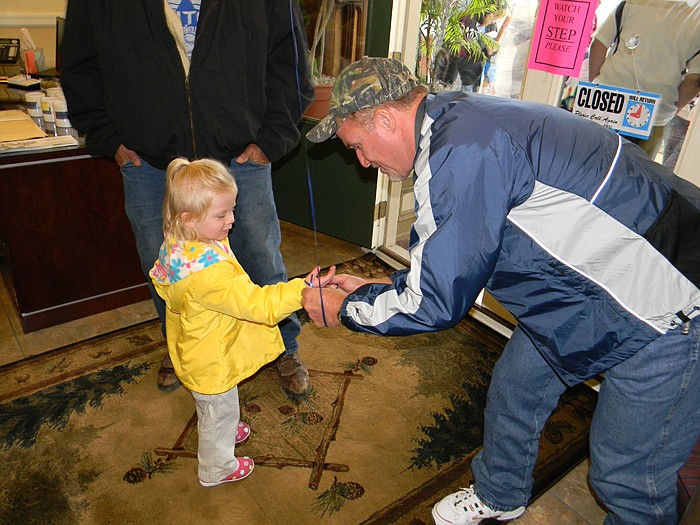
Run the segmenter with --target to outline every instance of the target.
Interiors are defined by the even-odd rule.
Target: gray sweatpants
[[[235,457],[235,439],[240,416],[239,398],[236,386],[228,391],[220,394],[208,395],[191,392],[194,398],[198,417],[198,475],[200,480],[211,483],[220,481],[235,471],[238,463]]]

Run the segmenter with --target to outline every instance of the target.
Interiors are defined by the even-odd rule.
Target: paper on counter
[[[17,109],[7,110],[0,111],[0,122],[12,121],[17,120],[27,120],[27,119],[31,120],[31,118],[28,114],[21,110]]]
[[[4,142],[0,142],[0,156],[4,153],[12,153],[26,151],[37,151],[58,148],[77,148],[79,145],[78,141],[70,135],[64,136],[55,136],[32,139]]]
[[[19,110],[8,110],[4,111],[0,111],[0,142],[14,141],[46,137],[46,134],[30,117]]]

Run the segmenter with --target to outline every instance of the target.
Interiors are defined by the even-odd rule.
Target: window
[[[313,57],[311,63],[315,77],[335,77],[344,68],[351,63],[361,58],[365,52],[366,15],[369,0],[300,0],[305,22],[310,50]]]

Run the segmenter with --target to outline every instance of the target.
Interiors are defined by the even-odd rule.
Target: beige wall
[[[27,28],[36,47],[44,49],[46,68],[55,67],[55,16],[65,16],[66,4],[67,0],[33,0],[21,2],[14,0],[0,0],[0,38],[21,37],[20,28]]]

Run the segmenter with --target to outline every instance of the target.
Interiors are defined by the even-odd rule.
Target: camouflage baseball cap
[[[354,112],[400,98],[417,86],[417,80],[407,67],[398,60],[389,58],[365,57],[346,67],[339,75],[334,83],[331,94],[329,114],[306,134],[309,141],[316,143],[322,142],[333,136],[344,118]]]

